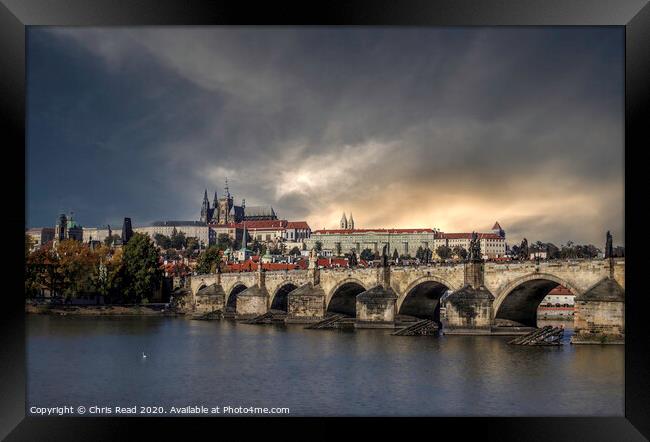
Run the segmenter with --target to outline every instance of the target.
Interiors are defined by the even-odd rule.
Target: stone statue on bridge
[[[482,258],[480,245],[480,241],[476,232],[472,232],[472,235],[469,246],[469,252],[467,256],[467,262],[482,262]]]
[[[382,261],[382,266],[384,267],[388,267],[388,254],[387,249],[388,245],[387,244],[383,246],[381,259]]]
[[[355,250],[352,250],[348,261],[349,267],[355,267],[358,265],[358,261],[357,256]]]

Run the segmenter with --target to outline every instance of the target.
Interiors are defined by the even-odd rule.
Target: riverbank
[[[25,313],[46,315],[65,316],[69,315],[86,316],[181,316],[184,314],[172,309],[165,309],[143,306],[98,305],[82,306],[48,305],[26,304],[25,309]]]

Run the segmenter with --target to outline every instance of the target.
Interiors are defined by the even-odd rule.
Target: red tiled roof
[[[318,258],[317,262],[318,266],[329,267],[337,266],[342,267],[347,267],[348,265],[348,260],[344,258]]]
[[[282,230],[287,227],[288,221],[286,220],[253,220],[251,221],[247,221],[237,224],[237,227],[243,229],[244,227],[248,230]]]
[[[558,285],[547,294],[550,295],[569,295],[573,296],[573,293],[567,288],[561,285]]]
[[[419,229],[415,228],[409,229],[345,229],[332,229],[318,230],[312,233],[317,234],[343,234],[366,233],[433,233],[434,229],[422,228]]]
[[[250,260],[240,263],[235,263],[229,264],[225,267],[231,272],[246,271],[257,271],[259,263]],[[282,263],[262,263],[262,269],[268,271],[289,270],[293,270],[301,268],[297,263],[290,264]]]
[[[472,239],[472,233],[442,233],[442,232],[438,234],[437,233],[436,238],[445,239]],[[496,234],[490,233],[477,233],[479,239],[502,239],[502,237]]]
[[[212,228],[238,228],[238,224],[232,223],[225,224],[221,225],[219,225],[215,223],[212,223],[208,225]]]
[[[304,221],[289,221],[286,227],[292,229],[310,229],[309,225]]]
[[[496,230],[499,229],[500,231],[501,227],[500,225],[497,220],[492,228],[492,230]]]

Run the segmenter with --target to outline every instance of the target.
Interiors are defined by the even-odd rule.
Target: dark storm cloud
[[[343,211],[352,211],[359,226],[436,226],[448,231],[488,229],[497,218],[513,238],[602,242],[603,231],[610,229],[623,241],[623,32],[612,28],[502,28],[428,29],[424,28],[272,29],[240,28],[144,28],[140,29],[55,29],[30,31],[30,88],[34,88],[29,116],[42,137],[45,132],[76,164],[51,162],[48,167],[35,166],[36,157],[48,157],[39,144],[30,142],[30,217],[36,225],[54,219],[57,209],[44,202],[62,199],[93,224],[129,214],[142,223],[157,218],[196,218],[204,186],[222,193],[223,179],[228,175],[233,193],[250,205],[269,203],[285,218],[306,218],[314,228],[333,227]],[[45,179],[62,181],[63,187],[41,185]]]

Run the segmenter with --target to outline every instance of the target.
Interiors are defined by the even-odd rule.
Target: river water
[[[157,406],[169,415],[171,407],[203,406],[208,407],[288,407],[291,415],[327,416],[332,415],[365,416],[435,416],[448,415],[471,416],[574,416],[579,415],[624,416],[624,345],[568,345],[569,333],[565,335],[566,344],[560,347],[531,347],[507,345],[508,337],[463,336],[407,337],[391,336],[389,330],[305,330],[299,325],[250,325],[226,321],[194,321],[181,318],[144,317],[65,317],[27,315],[27,407],[84,406],[114,407]]]

